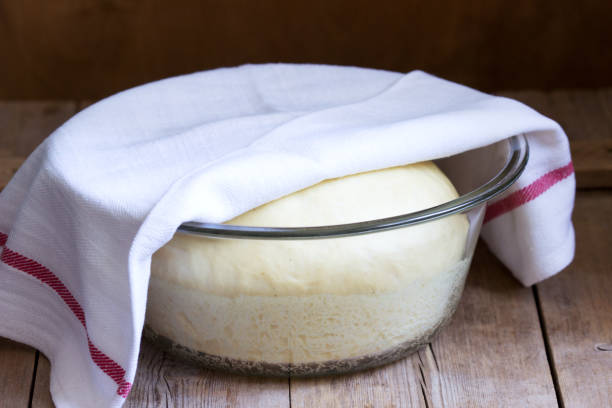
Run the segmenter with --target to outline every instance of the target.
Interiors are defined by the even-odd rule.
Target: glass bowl
[[[236,240],[235,250],[247,250],[254,254],[283,254],[279,260],[281,271],[297,262],[307,262],[323,280],[318,287],[327,287],[320,293],[208,293],[158,279],[158,270],[169,267],[153,256],[144,338],[159,348],[187,361],[210,368],[243,374],[271,376],[313,376],[351,372],[381,365],[403,358],[430,342],[452,316],[461,296],[480,230],[487,202],[508,189],[520,176],[528,161],[528,144],[522,134],[491,145],[434,161],[458,190],[459,198],[423,210],[392,217],[340,225],[277,228],[188,222],[180,226],[177,233],[195,235],[211,248],[221,240]],[[377,268],[387,268],[393,279],[376,279]],[[436,246],[431,246],[423,236],[439,236]],[[325,262],[315,259],[324,251],[327,255]],[[400,249],[392,253],[387,249],[397,244]],[[348,271],[338,278],[337,267]],[[358,254],[368,253],[367,264]]]

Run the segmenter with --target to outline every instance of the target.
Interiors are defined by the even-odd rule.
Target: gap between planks
[[[38,364],[40,352],[37,349],[35,353],[33,372],[32,375],[30,390],[28,402],[28,406],[31,407],[32,405],[33,398],[37,373]]]
[[[609,252],[612,245],[612,190],[597,190],[580,192],[577,199],[573,218],[576,232],[576,253],[574,261],[561,274],[537,284],[537,292],[550,349],[551,360],[557,376],[562,401],[566,407],[609,407],[612,401],[612,352],[596,346],[600,343],[612,345],[612,320],[609,315],[612,308],[612,281],[609,274],[612,269],[612,257]]]
[[[557,401],[559,408],[564,408],[565,405],[563,401],[557,372],[551,348],[550,341],[547,331],[540,300],[537,285],[533,285],[532,288],[539,321],[548,363]]]

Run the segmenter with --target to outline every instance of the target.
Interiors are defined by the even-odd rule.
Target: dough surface
[[[281,241],[207,238],[178,234],[153,256],[146,324],[156,333],[194,351],[241,361],[294,364],[340,360],[379,353],[423,336],[435,328],[452,313],[457,291],[461,291],[470,260],[464,255],[469,225],[466,215],[454,215],[438,220],[400,229],[351,237],[313,240],[287,240]],[[310,226],[348,223],[398,215],[427,208],[457,198],[457,192],[445,175],[430,161],[329,180],[256,208],[228,222],[230,224],[256,226]]]

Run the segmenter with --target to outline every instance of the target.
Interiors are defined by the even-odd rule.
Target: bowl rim
[[[463,213],[481,204],[491,200],[505,191],[519,178],[526,166],[529,156],[529,146],[524,133],[504,139],[509,145],[510,150],[503,168],[493,177],[482,185],[471,191],[445,203],[418,211],[390,217],[352,223],[321,226],[297,227],[266,227],[211,223],[187,222],[180,225],[176,232],[207,237],[243,239],[275,239],[280,240],[319,239],[359,235],[394,229],[422,223],[458,213]]]

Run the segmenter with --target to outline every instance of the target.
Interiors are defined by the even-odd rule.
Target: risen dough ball
[[[153,256],[147,320],[150,330],[216,365],[229,366],[249,365],[251,371],[275,374],[281,371],[310,373],[309,366],[325,371],[323,361],[338,369],[340,362],[387,355],[395,349],[420,344],[451,314],[462,288],[469,261],[465,254],[469,223],[464,215],[454,215],[435,221],[395,230],[345,238],[276,241],[235,239],[214,239],[178,234]],[[457,198],[457,192],[445,175],[431,161],[354,175],[326,181],[256,208],[227,223],[254,226],[312,226],[348,223],[392,216],[427,208]]]

